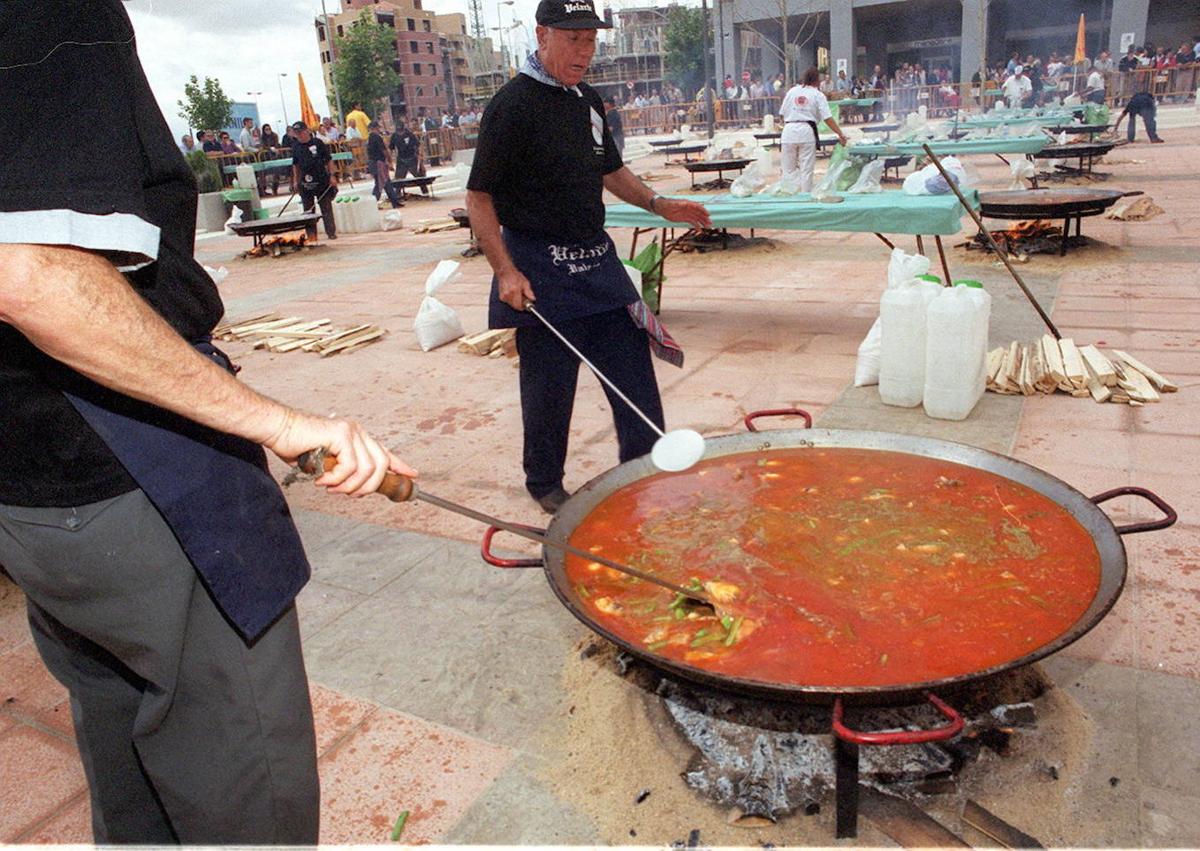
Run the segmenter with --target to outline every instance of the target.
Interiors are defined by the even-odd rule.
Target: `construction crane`
[[[482,4],[482,0],[468,0],[471,22],[471,30],[473,38],[481,42],[487,37],[487,31],[483,17]]]

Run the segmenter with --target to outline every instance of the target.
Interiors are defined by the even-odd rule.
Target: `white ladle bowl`
[[[689,429],[678,429],[666,433],[657,440],[652,449],[651,456],[652,463],[660,470],[670,472],[682,471],[690,468],[702,458],[705,450],[704,438],[696,431]]]

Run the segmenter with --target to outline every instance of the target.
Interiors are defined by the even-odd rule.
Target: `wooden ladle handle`
[[[385,496],[394,502],[398,503],[408,501],[414,497],[417,487],[410,477],[388,471],[376,492]],[[325,472],[332,470],[337,465],[337,457],[329,454],[320,449],[304,453],[299,457],[297,463],[301,470],[309,474],[317,474],[318,463]]]

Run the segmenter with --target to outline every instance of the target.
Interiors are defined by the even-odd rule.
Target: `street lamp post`
[[[262,95],[262,91],[247,91],[246,95],[253,98],[255,107],[257,113],[259,110],[258,97]],[[261,115],[258,115],[258,122],[261,126],[262,120]]]
[[[282,78],[288,75],[286,72],[279,72],[277,79],[283,114],[285,127],[289,124],[286,111],[286,104],[284,100],[282,85]]]

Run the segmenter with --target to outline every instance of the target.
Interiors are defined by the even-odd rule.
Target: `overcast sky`
[[[127,0],[126,6],[135,28],[140,58],[160,106],[176,138],[187,131],[186,123],[178,114],[177,101],[183,98],[183,87],[190,76],[218,78],[227,96],[238,101],[257,101],[261,118],[280,132],[285,114],[291,122],[299,118],[298,72],[302,74],[314,108],[323,116],[331,112],[320,67],[314,20],[320,13],[320,0]],[[514,5],[500,8],[496,0],[482,0],[487,27],[496,27],[498,11],[506,27],[514,17],[527,24],[532,38],[536,0],[514,0]],[[467,12],[467,0],[425,0],[423,7],[440,13]],[[511,32],[516,36],[518,51],[523,55],[524,30],[517,28]],[[330,15],[342,8],[337,0],[325,0]]]

